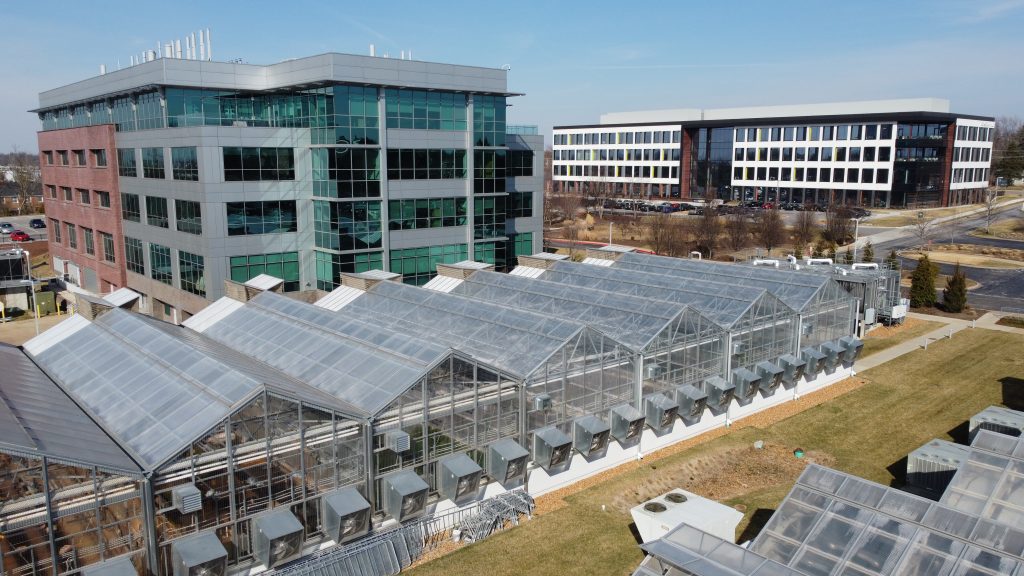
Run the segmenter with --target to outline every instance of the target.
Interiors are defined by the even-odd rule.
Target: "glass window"
[[[86,155],[85,150],[73,150],[74,157],[76,166],[83,167],[87,166]]]
[[[806,148],[802,147],[797,147],[795,150],[795,161],[805,161],[806,157]]]
[[[125,237],[125,257],[127,270],[141,275],[145,275],[144,255],[142,242],[137,239],[129,237]]]
[[[175,180],[192,181],[198,181],[198,170],[197,151],[196,147],[171,147],[172,163],[172,177]]]
[[[849,147],[849,161],[854,162],[861,160],[861,147]]]
[[[167,199],[162,197],[146,196],[146,204],[147,222],[149,225],[164,228],[169,228],[169,219]]]
[[[53,151],[44,151],[43,154],[44,154],[45,162],[48,165],[53,165]]]
[[[876,178],[875,182],[879,184],[887,184],[889,179],[889,169],[878,169],[877,171]]]
[[[110,199],[110,193],[105,191],[95,191],[95,195],[96,195],[99,206],[106,208],[111,208]]]
[[[73,193],[71,187],[61,187],[63,194],[64,200],[68,202],[73,202]]]
[[[296,201],[268,201],[266,202],[230,202],[226,204],[228,236],[271,234],[297,231],[296,216]]]
[[[744,158],[744,149],[742,148],[736,148],[734,151],[734,160],[737,161],[742,161]]]
[[[533,175],[534,152],[531,150],[510,150],[508,158],[509,162],[509,176],[524,176],[528,177]],[[606,151],[602,150],[602,153]]]
[[[90,204],[90,191],[86,189],[76,189],[78,193],[79,198],[79,202],[86,205]]]
[[[794,127],[785,127],[784,132],[783,141],[793,141],[794,137]]]
[[[138,130],[164,128],[164,106],[160,94],[156,92],[152,92],[139,95],[136,98],[136,113]]]
[[[820,138],[824,141],[831,141],[835,139],[835,126],[822,126],[822,138]]]
[[[93,165],[96,167],[107,167],[107,159],[106,150],[102,149],[92,149],[91,154],[93,158]]]
[[[154,243],[150,243],[150,277],[158,281],[168,285],[173,285],[173,272],[170,248]]]
[[[830,182],[831,180],[830,176],[831,176],[831,168],[819,168],[819,182]]]
[[[806,168],[805,181],[810,182],[816,182],[817,180],[818,168]]]
[[[59,150],[58,152],[59,164],[62,166],[69,166],[69,158],[67,150]]]
[[[476,94],[473,98],[473,112],[474,146],[493,146],[498,147],[505,146],[506,124],[506,98],[502,96],[491,96]],[[646,133],[646,142],[650,143],[650,133]]]
[[[404,283],[416,285],[423,285],[436,275],[436,265],[440,263],[453,263],[468,259],[468,246],[464,244],[457,244],[453,245],[430,246],[397,250],[392,250],[390,254],[390,268],[392,272],[402,274]]]
[[[753,161],[757,159],[757,149],[752,147],[746,149],[746,161]]]
[[[891,148],[887,146],[885,147],[878,147],[878,161],[882,161],[887,162],[891,160]]]
[[[290,148],[224,147],[223,152],[225,181],[272,181],[295,180],[294,159],[294,150]]]
[[[337,148],[315,148],[311,150],[312,164],[313,196],[339,198],[373,198],[380,197],[380,149],[339,147]],[[453,157],[448,158],[454,166],[453,177],[458,177],[459,164],[458,157],[453,150]],[[409,166],[398,164],[404,173]],[[400,161],[406,161],[406,155],[400,154]],[[415,176],[415,165],[408,173]],[[442,176],[446,172],[442,165]],[[463,160],[462,171],[466,169]],[[446,154],[442,154],[442,159],[446,158]]]
[[[770,160],[773,161],[779,161],[780,159],[780,153],[781,153],[779,148],[771,148],[770,151]]]
[[[793,147],[787,147],[783,149],[783,161],[793,161]]]
[[[850,140],[861,140],[863,132],[863,126],[858,124],[859,125],[852,125],[850,128]]]
[[[389,89],[385,91],[385,115],[388,128],[423,129],[462,131],[467,130],[466,95],[461,93],[439,92],[429,92],[413,90]]]
[[[837,131],[836,140],[848,140],[850,125],[841,125],[837,127]]]
[[[817,141],[821,139],[822,130],[820,126],[811,126],[810,129],[810,140]]]
[[[134,149],[125,149],[119,148],[117,150],[118,166],[119,176],[136,177],[137,175],[137,169]]]
[[[202,235],[201,205],[197,202],[184,200],[175,200],[175,206],[176,228],[178,231],[197,235]]]
[[[267,274],[284,280],[283,290],[287,292],[300,290],[299,260],[298,252],[284,252],[282,253],[273,253],[233,256],[229,258],[230,278],[234,281],[243,283],[260,274]]]
[[[876,147],[865,147],[863,150],[863,161],[870,162],[875,161],[876,151]]]
[[[512,258],[522,255],[531,255],[534,253],[533,244],[533,233],[518,233],[510,239],[512,246]]]
[[[94,235],[94,231],[90,228],[82,227],[82,233],[84,248],[85,253],[89,255],[95,255]]]
[[[474,198],[474,239],[484,239],[505,236],[506,206],[506,196],[486,196]]]
[[[499,193],[506,191],[506,150],[485,150],[475,149],[474,154],[474,194]]]
[[[462,226],[467,223],[467,199],[463,197],[452,197],[450,198],[436,198],[395,200],[389,201],[389,230],[400,230]]]
[[[771,141],[781,141],[781,127],[771,127]]]
[[[141,214],[139,197],[137,194],[121,192],[121,202],[122,216],[123,220],[138,222],[141,222]]]
[[[99,232],[103,249],[103,257],[105,261],[112,263],[116,263],[115,249],[114,244],[113,235],[105,232]]]
[[[846,161],[847,151],[846,147],[835,147],[835,160],[839,162]]]
[[[47,191],[48,196],[53,199],[57,199],[57,189],[55,185],[46,185]]]
[[[49,229],[53,235],[53,242],[57,244],[62,244],[62,239],[60,221],[56,219],[51,218],[50,221]]]
[[[833,177],[833,182],[837,182],[837,183],[845,181],[845,176],[846,170],[843,168],[835,168],[832,175]]]
[[[72,223],[65,223],[67,236],[68,240],[68,247],[72,249],[77,249],[77,241],[76,226]]]
[[[343,254],[334,254],[315,250],[316,263],[317,285],[319,289],[330,291],[341,285],[340,274],[344,272],[364,272],[370,270],[383,270],[383,255],[381,251]],[[298,284],[297,267],[296,269],[296,287]],[[288,289],[287,282],[284,290]]]
[[[887,140],[892,138],[892,124],[881,124],[879,130],[879,139],[883,139]]]
[[[142,148],[143,178],[164,179],[165,175],[164,168],[164,155],[163,148]]]
[[[735,131],[735,135],[734,137],[736,142],[744,142],[746,133],[745,129],[741,128],[737,128]]]
[[[373,249],[380,248],[382,240],[381,205],[380,201],[354,201],[338,202],[314,200],[314,220],[315,246],[341,251]]]
[[[747,142],[755,142],[757,139],[757,128],[747,128]]]
[[[807,127],[796,127],[796,141],[807,141]]]
[[[873,183],[873,169],[867,168],[861,169],[861,183]]]
[[[179,250],[178,255],[179,279],[179,287],[183,290],[201,296],[205,297],[206,293],[205,289],[204,258],[202,255],[198,255]]]
[[[870,124],[865,126],[865,140],[876,140],[878,137],[878,125],[874,124]]]
[[[388,165],[388,178],[394,180],[439,179],[464,179],[466,175],[466,151],[457,149],[387,149]],[[352,173],[340,174],[338,167],[329,167],[331,173],[327,175],[328,179],[333,180],[348,178],[356,175]],[[364,157],[357,162],[368,160],[376,162],[376,157]],[[344,157],[340,158],[335,154],[336,160],[348,160]],[[328,155],[332,154],[329,150],[325,150]],[[367,170],[364,165],[360,170]]]

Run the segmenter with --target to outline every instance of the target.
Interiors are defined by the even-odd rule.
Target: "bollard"
[[[951,327],[950,326],[948,338],[951,339],[953,334],[953,328]]]

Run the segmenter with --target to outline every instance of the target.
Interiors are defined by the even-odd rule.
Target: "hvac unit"
[[[789,389],[795,387],[804,374],[805,368],[807,364],[806,360],[798,358],[789,354],[779,357],[779,366],[783,369],[782,380],[782,384],[784,388]]]
[[[479,491],[480,482],[483,470],[476,462],[464,453],[449,456],[439,461],[438,472],[438,484],[440,495],[460,505],[476,497]]]
[[[655,393],[644,397],[644,411],[646,424],[659,435],[671,431],[679,408],[678,404],[664,395],[659,393]]]
[[[771,362],[763,361],[756,364],[756,373],[761,377],[761,381],[759,385],[759,391],[763,397],[768,397],[773,396],[778,387],[782,384],[784,369]]]
[[[362,536],[368,533],[370,527],[371,505],[355,487],[348,487],[326,494],[322,500],[322,506],[323,524],[326,533],[337,545]]]
[[[116,558],[93,564],[83,568],[81,572],[83,576],[138,576],[138,572],[135,567],[130,558],[126,556]]]
[[[488,466],[487,470],[488,476],[506,488],[512,488],[524,482],[526,474],[529,452],[510,438],[504,438],[489,445],[488,452]]]
[[[186,484],[174,488],[172,491],[172,503],[174,508],[181,514],[187,514],[196,512],[202,509],[202,492],[193,484]]]
[[[546,410],[550,408],[552,403],[551,397],[547,394],[541,394],[533,397],[533,408],[535,411]]]
[[[839,344],[845,349],[842,356],[842,362],[848,365],[852,365],[859,356],[863,347],[863,341],[862,341],[854,336],[845,336],[839,340]]]
[[[801,350],[802,359],[805,361],[805,374],[811,376],[815,376],[823,371],[825,366],[825,354],[814,347],[807,347]]]
[[[386,444],[387,448],[396,453],[399,453],[407,451],[411,448],[411,440],[410,435],[402,430],[395,429],[397,430],[390,430],[385,432]]]
[[[173,576],[224,576],[227,571],[227,552],[213,531],[206,531],[198,534],[175,541],[172,545]]]
[[[836,342],[827,342],[821,345],[821,352],[825,355],[824,364],[824,369],[827,374],[833,373],[837,367],[846,348]]]
[[[610,435],[610,426],[595,416],[591,415],[576,419],[573,425],[573,436],[574,448],[589,460],[603,457],[607,453]]]
[[[383,479],[384,497],[384,509],[394,519],[401,522],[421,516],[425,513],[426,508],[429,485],[412,470],[405,470],[388,475]]]
[[[658,378],[663,375],[664,371],[664,367],[661,365],[655,363],[644,365],[645,379],[650,380],[654,380]]]
[[[864,311],[864,316],[863,320],[864,324],[869,325],[875,324],[877,320],[877,316],[875,308],[866,308]]]
[[[676,403],[678,406],[678,414],[686,423],[690,424],[698,422],[703,414],[708,399],[708,395],[693,385],[685,385],[675,388],[675,394]]]
[[[725,505],[679,489],[676,489],[634,507],[630,510],[637,532],[645,543],[661,538],[671,531],[684,524],[723,540],[731,542],[735,539],[736,528],[743,517],[743,513]],[[701,571],[702,575],[713,573]],[[674,575],[680,572],[670,571]]]
[[[533,446],[533,462],[551,474],[560,472],[567,468],[571,460],[572,439],[557,428],[552,426],[538,430],[534,433]]]
[[[937,439],[931,441],[912,452],[908,455],[906,481],[908,485],[933,491],[937,494],[943,493],[962,463],[966,460],[970,453],[970,449],[965,446],[942,440]]]
[[[704,381],[704,389],[707,396],[707,406],[713,414],[720,414],[726,411],[734,398],[735,390],[735,386],[721,377],[715,376]]]
[[[645,420],[644,414],[632,406],[627,404],[612,408],[609,413],[610,429],[610,435],[618,441],[624,446],[631,445],[639,440],[642,432]]]
[[[746,343],[742,342],[734,342],[732,345],[732,355],[740,355],[746,352],[747,348]]]
[[[997,406],[990,406],[970,418],[969,425],[969,437],[972,442],[978,430],[982,429],[1014,437],[1020,436],[1024,430],[1024,412]]]
[[[733,383],[735,387],[735,398],[741,406],[749,404],[753,400],[757,393],[761,382],[761,377],[757,374],[745,368],[737,368],[732,371]]]
[[[304,532],[303,526],[289,509],[282,507],[270,512],[253,518],[252,523],[253,553],[256,559],[270,570],[300,556],[303,542]]]

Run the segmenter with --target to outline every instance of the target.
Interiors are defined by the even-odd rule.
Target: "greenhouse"
[[[805,363],[796,356],[799,324],[797,313],[763,289],[741,286],[724,286],[719,283],[696,280],[681,282],[675,277],[659,274],[534,257],[520,258],[521,265],[510,274],[536,278],[569,286],[595,288],[603,291],[690,306],[727,330],[726,372],[735,386],[734,396],[741,405],[749,403],[760,390],[766,396],[771,395],[779,385],[794,386],[802,375]],[[838,368],[838,361],[831,368]]]
[[[680,387],[687,386],[707,394],[706,381],[714,377],[722,378],[726,375],[724,361],[725,330],[702,315],[692,307],[563,284],[482,270],[472,272],[463,280],[438,275],[427,287],[474,299],[577,321],[593,326],[629,347],[636,357],[635,363],[642,386],[638,391],[642,395],[662,393],[675,398]],[[719,401],[727,404],[731,397],[727,390]],[[639,406],[641,399],[639,395],[633,399]]]
[[[750,265],[746,266],[702,260],[671,258],[630,252],[609,254],[609,259],[615,260],[611,267],[669,275],[686,280],[702,280],[737,286],[751,286],[765,289],[796,311],[800,316],[801,329],[799,347],[816,346],[856,333],[856,303],[853,298],[828,276],[815,274],[799,274],[770,267]]]
[[[533,462],[549,472],[558,472],[569,466],[577,421],[590,417],[606,418],[610,409],[631,404],[637,388],[633,355],[627,346],[582,323],[388,281],[380,281],[358,295],[341,297],[354,289],[344,285],[318,303],[332,308],[345,316],[430,340],[462,352],[507,374],[523,390],[522,403],[521,444],[531,450]],[[604,430],[601,439],[600,453],[607,445],[608,431]],[[591,443],[574,446],[588,456]]]
[[[900,271],[885,264],[867,263],[817,265],[809,266],[804,263],[788,263],[789,270],[798,270],[797,274],[805,276],[819,275],[825,277],[830,277],[846,291],[860,301],[861,320],[867,326],[880,322],[899,323],[905,318],[909,308],[909,300],[902,297],[900,289]]]

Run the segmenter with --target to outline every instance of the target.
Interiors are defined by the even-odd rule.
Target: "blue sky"
[[[215,58],[261,64],[326,52],[367,54],[371,42],[380,54],[412,50],[414,59],[494,67],[510,65],[509,88],[527,96],[513,99],[509,122],[539,125],[548,136],[552,125],[596,122],[600,113],[626,110],[743,106],[910,97],[949,98],[954,111],[995,116],[1024,116],[1024,0],[964,0],[827,2],[819,0],[705,2],[675,1],[610,1],[568,2],[519,0],[511,2],[375,1],[318,3],[298,0],[251,1],[233,3],[57,2],[43,11],[36,2],[5,2],[2,48],[8,59],[0,86],[0,149],[36,150],[37,120],[24,111],[36,107],[38,92],[96,75],[102,62],[110,69],[126,65],[130,55],[201,28],[211,28]]]

